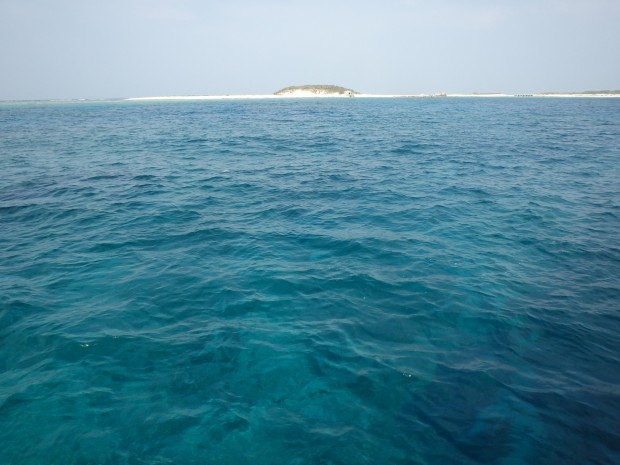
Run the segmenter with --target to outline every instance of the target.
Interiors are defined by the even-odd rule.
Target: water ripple
[[[599,464],[620,462],[619,280],[620,274],[620,105],[612,99],[583,100],[414,99],[346,101],[117,102],[2,105],[0,123],[9,127],[0,140],[0,341],[0,449],[7,464],[204,464],[208,463],[427,464]]]

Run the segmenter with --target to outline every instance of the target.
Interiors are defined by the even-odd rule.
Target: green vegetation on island
[[[298,91],[312,92],[318,94],[329,94],[352,95],[358,93],[354,91],[354,90],[334,85],[304,85],[300,86],[291,86],[281,89],[274,94],[277,95],[282,95]]]
[[[581,93],[586,94],[602,94],[606,95],[607,94],[611,94],[615,95],[620,94],[620,90],[602,90],[600,91],[585,91]]]
[[[588,91],[574,92],[544,92],[540,95],[553,95],[557,94],[572,95],[620,95],[620,90],[600,90],[596,91],[592,90],[586,90]]]

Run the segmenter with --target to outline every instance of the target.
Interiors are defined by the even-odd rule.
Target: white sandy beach
[[[352,95],[348,95],[332,93],[316,93],[308,91],[296,91],[284,95],[266,94],[222,95],[167,96],[133,97],[124,100],[131,101],[202,100],[230,100],[253,99],[286,99],[309,98],[338,98],[342,99],[357,98],[441,98],[445,97],[460,98],[569,98],[620,98],[620,94],[550,94],[546,93],[542,94],[535,93],[531,94],[511,94],[505,93],[471,94],[459,93],[437,94],[369,94],[359,93]]]
[[[284,95],[268,94],[224,95],[208,95],[186,96],[160,96],[127,98],[126,100],[133,101],[166,100],[223,100],[246,99],[275,99],[308,98],[340,98],[344,99],[355,98],[387,98],[410,97],[421,97],[424,95],[407,95],[367,94],[356,94],[352,96],[342,94],[330,93],[315,93],[307,91],[298,91],[293,93],[289,93]]]
[[[341,99],[360,98],[412,98],[435,97],[431,95],[417,94],[409,94],[405,95],[397,94],[357,94],[350,96],[339,94],[316,94],[309,92],[301,92],[299,93],[283,95],[265,94],[231,95],[216,95],[194,96],[163,96],[141,97],[135,97],[124,99],[128,101],[146,101],[169,100],[227,100],[250,99],[288,99],[321,98]]]

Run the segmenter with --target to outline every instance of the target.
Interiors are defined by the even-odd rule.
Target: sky
[[[145,96],[178,95],[270,94],[285,86],[308,84],[337,84],[365,93],[437,93],[501,92],[518,93],[620,89],[620,0],[216,0],[0,0],[0,100],[134,97]]]

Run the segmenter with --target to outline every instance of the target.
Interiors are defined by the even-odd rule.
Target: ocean
[[[0,102],[0,463],[10,465],[442,464],[620,464],[620,100],[530,98],[350,99],[127,102]]]

